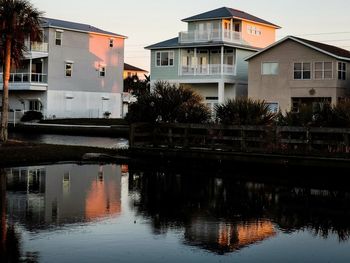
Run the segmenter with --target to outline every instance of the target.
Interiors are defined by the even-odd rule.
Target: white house
[[[9,103],[11,111],[41,111],[46,118],[65,118],[102,117],[105,112],[110,112],[112,117],[122,117],[123,70],[124,66],[124,44],[125,36],[105,31],[90,25],[47,18],[42,18],[43,43],[27,41],[28,50],[25,55],[22,66],[18,68],[12,68],[9,91],[10,95]],[[0,89],[2,89],[2,73],[0,73]]]

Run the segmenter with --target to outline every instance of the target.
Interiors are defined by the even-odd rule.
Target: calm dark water
[[[72,164],[16,168],[4,170],[1,179],[1,222],[0,227],[1,247],[1,263],[10,257],[13,262],[200,262],[350,262],[350,192],[342,191],[243,181],[229,177],[222,177],[215,174],[202,174],[150,171],[125,166],[109,165],[92,165],[80,166]]]

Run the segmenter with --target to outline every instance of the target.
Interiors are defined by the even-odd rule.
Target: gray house
[[[216,104],[224,102],[228,98],[234,98],[240,96],[247,96],[247,82],[248,64],[244,59],[265,47],[275,42],[275,31],[281,27],[239,10],[224,7],[181,20],[187,23],[187,31],[179,33],[179,36],[147,47],[151,52],[151,83],[161,80],[180,84],[191,87],[204,97],[208,105],[212,107]]]
[[[350,87],[350,77],[349,72],[350,64],[350,51],[333,46],[309,40],[291,36],[288,36],[263,50],[249,57],[249,79],[248,94],[249,98],[264,100],[269,104],[272,111],[278,111],[279,109],[283,112],[293,110],[297,112],[301,105],[314,105],[325,102],[335,104],[349,95]]]
[[[94,27],[89,25],[47,18],[42,18],[43,43],[39,43],[28,40],[26,44],[27,50],[21,67],[12,69],[10,81],[10,110],[15,111],[41,111],[47,118],[84,117],[102,117],[105,112],[110,112],[113,117],[122,117],[122,109],[123,76],[124,56],[124,41],[126,37]],[[2,73],[0,73],[0,81],[2,81]]]

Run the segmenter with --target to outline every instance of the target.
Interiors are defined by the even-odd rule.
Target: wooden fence
[[[350,158],[350,129],[336,128],[291,127],[261,126],[233,126],[198,124],[159,124],[155,125],[145,124],[132,124],[130,134],[130,145],[131,149],[141,148],[146,149],[167,148],[172,149],[195,150],[208,150],[222,152],[244,152],[267,153],[312,155],[335,156]]]

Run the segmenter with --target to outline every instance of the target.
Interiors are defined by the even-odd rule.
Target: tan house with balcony
[[[247,96],[248,72],[248,64],[245,60],[245,58],[257,52],[263,48],[275,42],[275,31],[281,27],[274,24],[242,11],[225,7],[217,9],[181,20],[187,23],[187,31],[179,33],[178,37],[161,42],[147,47],[151,52],[151,84],[157,81],[167,81],[184,85],[192,88],[204,97],[208,105],[213,108],[215,104],[223,103],[226,99]]]
[[[9,104],[11,112],[40,111],[46,118],[87,117],[103,117],[105,112],[111,113],[111,117],[122,117],[122,105],[124,58],[124,41],[126,37],[85,24],[49,18],[41,18],[41,24],[43,35],[43,43],[27,41],[26,45],[27,51],[24,55],[21,67],[17,68],[12,68],[10,78],[9,95]],[[0,89],[2,89],[2,75],[0,71]]]
[[[265,100],[269,104],[272,111],[276,111],[280,110],[283,112],[293,110],[297,112],[301,105],[312,105],[325,102],[335,104],[349,95],[350,87],[350,51],[333,46],[309,40],[291,36],[289,36],[251,56],[247,59],[249,66],[248,96],[253,99]]]

